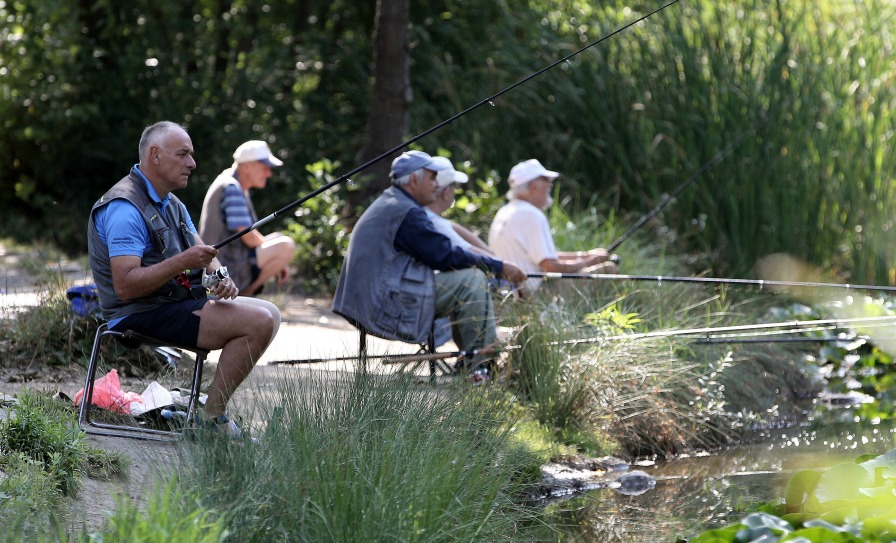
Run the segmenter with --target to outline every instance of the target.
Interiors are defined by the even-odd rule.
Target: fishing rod
[[[801,321],[797,320],[755,324],[668,330],[556,341],[547,342],[551,346],[570,346],[575,347],[581,344],[606,343],[617,341],[651,339],[696,335],[705,336],[694,340],[696,344],[766,342],[770,343],[789,342],[852,342],[872,339],[867,335],[849,337],[827,336],[800,338],[767,337],[774,334],[782,334],[828,331],[860,324],[864,329],[896,325],[896,316],[866,317]],[[367,359],[380,360],[384,365],[393,364],[408,364],[480,355],[497,355],[503,352],[522,349],[523,345],[507,345],[499,347],[492,346],[481,349],[400,355],[386,355],[366,356]],[[355,361],[361,359],[360,355],[352,356],[295,360],[271,361],[270,365],[288,365],[345,361]],[[749,337],[744,332],[753,332]],[[724,335],[737,333],[741,335]]]
[[[652,275],[599,274],[577,273],[538,272],[527,273],[528,278],[557,279],[572,279],[622,281],[650,281],[660,284],[664,282],[675,283],[698,283],[744,285],[757,286],[761,289],[767,287],[832,288],[837,289],[892,292],[896,290],[894,286],[860,284],[771,280],[761,280],[729,278],[672,276]]]
[[[743,325],[735,325],[712,327],[703,327],[684,329],[659,330],[650,332],[622,334],[612,336],[600,336],[589,338],[556,341],[548,344],[553,345],[569,345],[576,346],[580,344],[599,343],[627,340],[658,339],[681,336],[696,335],[706,335],[733,332],[780,329],[775,331],[780,333],[793,332],[804,332],[848,328],[852,325],[860,325],[864,328],[886,327],[896,325],[896,316],[881,316],[877,317],[862,317],[839,319],[827,319],[804,321],[797,320]]]
[[[477,355],[489,355],[498,353],[495,347],[490,346],[480,349],[475,349],[467,351],[462,350],[458,351],[414,354],[395,354],[365,355],[366,360],[379,360],[384,364],[408,364],[440,360],[448,358],[471,358]],[[361,355],[327,358],[301,359],[270,361],[268,365],[290,365],[331,362],[346,361],[356,361],[362,358]]]
[[[831,343],[853,341],[860,339],[868,340],[870,338],[866,336],[860,336],[856,338],[848,340],[834,336],[820,336],[818,337],[804,337],[752,338],[746,337],[729,339],[725,337],[718,338],[714,337],[698,339],[693,342],[696,344],[745,344],[760,343],[764,344],[769,343]]]
[[[672,0],[653,11],[626,24],[573,52],[532,73],[524,78],[443,121],[407,140],[302,197],[252,224],[244,229],[217,243],[213,247],[218,249],[240,238],[249,232],[257,229],[314,197],[343,182],[358,173],[403,149],[415,142],[447,125],[486,104],[494,105],[493,101],[503,95],[591,48],[679,2],[679,0]]]
[[[656,215],[679,194],[705,172],[720,162],[745,141],[748,136],[767,123],[768,119],[772,116],[770,112],[743,131],[725,147],[717,153],[670,193],[666,194],[657,206],[638,220],[621,236],[606,248],[608,252],[612,253],[625,241],[641,227]]]

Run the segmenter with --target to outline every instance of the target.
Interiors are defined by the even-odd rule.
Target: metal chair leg
[[[92,402],[95,385],[95,378],[103,338],[108,335],[129,342],[136,342],[137,347],[142,344],[153,346],[170,346],[151,337],[129,331],[122,332],[109,330],[107,323],[102,323],[97,331],[87,370],[84,389],[79,410],[78,424],[88,434],[135,438],[149,440],[169,440],[181,435],[183,431],[171,431],[99,422],[91,419]],[[173,345],[173,347],[194,353],[195,361],[188,405],[185,428],[193,424],[198,403],[204,363],[209,351],[193,347]]]

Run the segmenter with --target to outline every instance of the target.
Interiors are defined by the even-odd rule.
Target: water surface
[[[735,522],[744,517],[747,508],[760,502],[777,500],[783,497],[785,485],[793,474],[804,469],[824,469],[843,462],[849,462],[864,454],[880,454],[896,447],[896,428],[892,422],[858,422],[847,410],[826,413],[799,427],[760,431],[750,436],[752,442],[731,446],[712,453],[688,455],[668,461],[631,466],[644,471],[657,479],[655,488],[639,496],[625,496],[604,488],[548,505],[547,512],[568,526],[571,534],[581,534],[579,541],[610,542],[614,541],[659,542],[691,537],[705,530]]]

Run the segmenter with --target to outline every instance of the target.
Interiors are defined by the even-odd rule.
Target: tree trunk
[[[409,66],[410,59],[409,38],[410,0],[378,0],[375,29],[374,78],[366,142],[356,157],[356,165],[362,165],[401,143],[409,129],[411,104],[413,97],[410,83]],[[358,188],[348,192],[342,218],[350,229],[358,217],[357,210],[368,203],[373,197],[389,185],[389,173],[393,156],[389,156],[368,167],[354,178]]]

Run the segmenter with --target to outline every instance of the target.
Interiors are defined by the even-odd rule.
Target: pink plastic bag
[[[116,370],[112,369],[103,377],[95,380],[92,398],[92,404],[102,408],[123,414],[131,414],[134,410],[134,404],[144,404],[141,395],[133,392],[122,392],[119,377]],[[76,395],[74,399],[75,405],[80,405],[85,389],[81,389]]]

